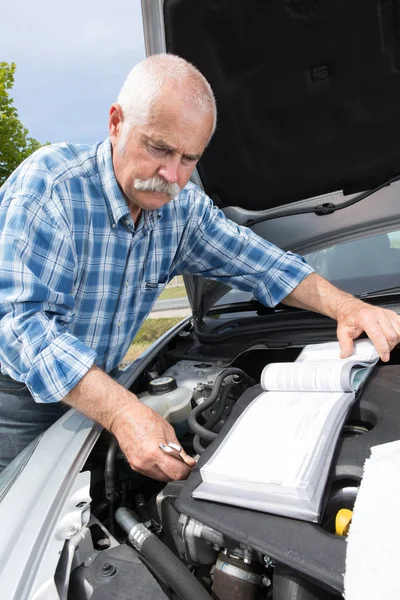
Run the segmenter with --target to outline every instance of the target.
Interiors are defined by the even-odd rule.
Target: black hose
[[[118,444],[115,438],[111,442],[106,457],[104,475],[104,481],[105,491],[104,489],[105,499],[109,506],[109,520],[108,527],[111,533],[115,536],[114,517],[114,506],[117,500],[116,477],[116,460],[118,448]]]
[[[206,448],[201,444],[200,437],[198,434],[196,434],[193,439],[193,447],[196,453],[200,455],[204,452]]]
[[[211,394],[205,401],[193,409],[189,415],[188,420],[189,427],[193,433],[198,434],[202,438],[211,441],[215,439],[218,434],[210,431],[197,422],[197,417],[213,404],[218,397],[223,380],[230,375],[238,375],[250,385],[252,385],[256,382],[251,378],[242,370],[234,367],[226,369],[219,374],[215,380]]]
[[[204,425],[204,427],[211,430],[218,422],[222,416],[227,402],[228,396],[232,388],[232,387],[236,387],[236,384],[230,384],[232,385],[227,385],[221,390],[217,408],[214,414],[208,419]]]
[[[222,416],[227,402],[228,396],[232,389],[236,387],[236,384],[232,384],[230,385],[226,385],[222,390],[220,394],[220,398],[218,402],[218,407],[214,415],[212,415],[210,419],[206,421],[204,427],[208,429],[212,429],[220,419]],[[200,455],[204,452],[206,448],[202,445],[200,436],[196,434],[193,439],[193,447],[196,453]]]
[[[129,541],[145,559],[153,572],[158,576],[173,590],[180,600],[211,600],[211,597],[198,580],[170,549],[141,523],[125,508],[119,508],[116,512],[116,519],[120,526],[128,535]]]
[[[278,566],[274,569],[273,578],[273,596],[274,600],[286,600],[290,598],[292,600],[333,600],[333,596],[328,592],[306,580],[290,569],[282,566]]]

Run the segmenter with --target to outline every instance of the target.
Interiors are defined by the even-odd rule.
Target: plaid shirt
[[[273,306],[283,299],[312,270],[300,256],[285,252],[225,218],[203,191],[189,183],[179,196],[158,210],[144,211],[136,229],[114,174],[110,141],[92,146],[61,144],[44,147],[30,157],[17,169],[0,190],[0,372],[25,383],[37,402],[58,402],[76,385],[94,363],[108,373],[120,363],[140,326],[167,282],[177,275],[191,273],[218,280],[254,294],[264,304]]]

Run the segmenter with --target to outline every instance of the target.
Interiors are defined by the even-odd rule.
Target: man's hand
[[[114,381],[94,365],[67,396],[63,399],[65,403],[76,408],[103,426],[114,434],[132,469],[152,478],[167,481],[171,480],[186,479],[196,462],[183,451],[179,454],[185,463],[172,454],[168,455],[160,449],[159,443],[167,444],[171,442],[179,445],[173,427],[157,413],[145,405],[133,394]]]
[[[115,416],[111,429],[118,441],[121,449],[133,470],[157,480],[173,480],[186,479],[196,462],[182,450],[181,455],[185,462],[185,464],[172,455],[168,455],[160,449],[159,444],[163,443],[167,444],[171,442],[179,445],[173,427],[156,412],[139,401],[135,399]]]
[[[374,345],[382,361],[387,362],[390,357],[390,352],[400,341],[400,317],[393,311],[370,305],[354,298],[346,298],[343,302],[338,304],[337,315],[338,326],[337,329],[337,334],[341,351],[341,358],[345,358],[351,355],[353,351],[353,341],[361,335],[362,331],[366,333]]]
[[[400,341],[400,317],[393,311],[373,306],[366,303],[337,288],[316,273],[312,273],[303,280],[283,301],[285,304],[319,312],[337,320],[338,324],[337,333],[341,351],[341,357],[344,358],[351,355],[353,350],[353,342],[362,332],[366,333],[373,343],[383,362],[389,361],[390,352]]]

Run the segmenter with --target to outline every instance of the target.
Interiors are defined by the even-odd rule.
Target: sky
[[[140,0],[69,0],[63,3],[52,0],[14,0],[7,3],[7,10],[2,10],[0,44],[0,61],[15,62],[17,66],[14,85],[11,94],[23,125],[29,130],[29,134],[40,142],[55,142],[92,143],[106,138],[109,108],[116,99],[126,76],[131,68],[145,57]]]

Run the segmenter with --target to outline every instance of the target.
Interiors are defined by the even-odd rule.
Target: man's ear
[[[120,138],[123,124],[124,118],[123,112],[121,107],[118,103],[114,103],[110,108],[109,125],[109,135],[111,142],[114,147]]]

